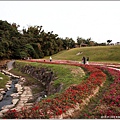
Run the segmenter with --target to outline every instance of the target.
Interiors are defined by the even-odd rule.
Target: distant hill
[[[58,60],[68,60],[81,61],[81,60],[83,56],[91,58],[90,59],[90,61],[105,62],[111,62],[109,61],[116,62],[120,62],[120,45],[116,46],[102,46],[88,47],[84,47],[69,49],[71,50],[66,50],[52,56],[53,60],[55,59]],[[46,57],[44,58],[49,59],[49,57]]]

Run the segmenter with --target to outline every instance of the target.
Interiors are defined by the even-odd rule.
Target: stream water
[[[15,85],[18,81],[20,79],[15,79],[17,78],[13,79],[12,80],[11,88],[7,91],[3,97],[2,101],[0,101],[0,111],[2,107],[6,105],[11,105],[12,103],[12,99],[11,94],[18,92],[17,91]]]

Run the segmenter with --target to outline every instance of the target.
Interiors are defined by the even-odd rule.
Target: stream
[[[13,79],[12,77],[12,83],[10,89],[8,90],[7,91],[3,97],[3,98],[0,102],[0,111],[2,107],[6,105],[11,105],[12,103],[12,101],[13,97],[12,99],[11,94],[18,92],[17,91],[16,87],[15,86],[15,85],[18,81],[20,79],[15,78]]]

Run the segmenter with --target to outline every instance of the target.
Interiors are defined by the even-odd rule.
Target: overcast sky
[[[120,1],[0,1],[0,18],[1,20],[5,20],[10,23],[15,23],[20,25],[20,28],[22,31],[23,27],[38,25],[40,26],[42,25],[45,32],[48,32],[53,31],[54,34],[57,34],[62,38],[68,37],[73,39],[76,40],[78,36],[86,39],[91,37],[92,40],[99,43],[106,42],[109,38],[113,43],[120,42]]]

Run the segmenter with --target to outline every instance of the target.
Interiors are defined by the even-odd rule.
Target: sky
[[[77,37],[81,37],[85,39],[90,38],[94,41],[98,43],[106,43],[108,39],[109,40],[112,40],[112,43],[120,42],[120,1],[0,1],[0,20],[6,20],[9,24],[15,23],[18,25],[20,25],[19,30],[21,30],[24,28],[28,28],[29,26],[33,26],[37,25],[40,26],[42,25],[45,32],[49,32],[53,31],[53,34],[58,34],[59,37],[63,38],[67,37],[71,38],[76,41]]]

